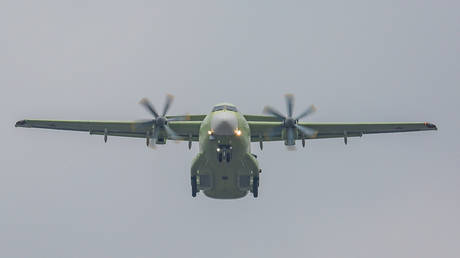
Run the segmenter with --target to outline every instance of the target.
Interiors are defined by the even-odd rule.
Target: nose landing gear
[[[219,162],[221,162],[225,159],[228,164],[231,160],[232,158],[232,146],[228,145],[219,145],[217,149],[217,158]]]
[[[217,155],[218,155],[218,161],[221,162],[222,162],[223,158],[223,153],[219,151]]]

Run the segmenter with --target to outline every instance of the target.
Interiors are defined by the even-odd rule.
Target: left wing
[[[16,127],[37,128],[62,130],[81,131],[96,135],[105,135],[127,137],[146,138],[149,131],[151,134],[152,126],[145,126],[145,122],[131,121],[90,121],[44,120],[20,120],[15,125]],[[173,140],[198,141],[199,131],[201,123],[198,116],[195,121],[172,121],[167,124],[182,138]],[[159,135],[171,140],[164,130],[161,130]]]
[[[314,139],[325,138],[350,137],[359,137],[365,134],[391,133],[434,130],[438,130],[435,124],[424,122],[414,122],[372,123],[323,123],[299,122],[298,124],[315,130],[317,133],[315,137],[304,136],[305,139],[314,138]],[[272,122],[248,121],[251,132],[251,141],[255,142],[260,140],[267,141],[280,141],[284,140],[283,133],[283,122]],[[302,134],[296,134],[296,139],[302,139]]]

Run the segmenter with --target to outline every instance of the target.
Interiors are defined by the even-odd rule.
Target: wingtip
[[[25,127],[26,123],[26,120],[19,120],[21,121],[17,121],[15,124],[15,127]]]
[[[438,130],[437,126],[434,124],[429,122],[425,122],[425,126],[430,129],[433,130]]]

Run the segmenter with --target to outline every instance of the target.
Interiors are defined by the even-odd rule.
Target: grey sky
[[[358,257],[458,257],[460,253],[460,203],[459,146],[460,18],[459,1],[80,1],[0,1],[0,114],[4,121],[1,125],[0,220],[0,257]],[[431,121],[438,125],[440,131],[386,135],[371,135],[350,139],[348,147],[339,139],[310,141],[306,149],[288,153],[282,143],[267,143],[263,152],[253,146],[262,168],[260,197],[228,201],[210,199],[201,195],[192,200],[189,182],[189,166],[198,149],[187,150],[186,143],[169,144],[154,151],[147,149],[143,140],[110,137],[106,145],[101,137],[80,133],[13,128],[14,121],[25,118],[127,120],[150,117],[137,103],[143,97],[148,97],[158,106],[162,105],[166,92],[176,95],[170,114],[207,113],[215,103],[227,101],[237,105],[242,112],[260,114],[266,103],[285,111],[283,94],[290,92],[296,95],[296,112],[314,103],[319,109],[311,121]]]

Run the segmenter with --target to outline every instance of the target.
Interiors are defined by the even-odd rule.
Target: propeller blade
[[[153,106],[147,98],[143,98],[139,103],[140,104],[150,111],[155,118],[158,118],[159,116],[157,112],[156,111]]]
[[[155,120],[149,119],[150,120],[145,119],[143,120],[137,120],[131,123],[130,125],[130,129],[133,131],[140,129],[151,128],[155,122]]]
[[[179,116],[169,117],[167,118],[169,122],[170,121],[190,121],[190,116],[185,115],[183,116]]]
[[[305,111],[295,118],[295,120],[299,120],[315,112],[316,111],[316,107],[313,105],[312,105],[305,110]]]
[[[152,138],[151,136],[152,141],[150,142],[149,146],[155,149],[156,144],[159,134],[159,129],[161,129],[157,126],[155,126],[153,131]]]
[[[138,120],[134,122],[136,126],[137,127],[141,127],[139,128],[146,127],[152,127],[155,122],[155,120],[150,119],[147,119],[143,120]]]
[[[287,150],[290,151],[296,151],[297,149],[298,148],[294,145],[293,145],[286,146]]]
[[[167,134],[171,139],[176,140],[181,139],[181,137],[177,135],[175,131],[170,128],[169,125],[165,125],[164,127],[167,133]]]
[[[274,127],[263,134],[263,136],[268,137],[277,137],[281,136],[282,129],[282,125]]]
[[[286,128],[286,143],[287,143],[286,145],[290,146],[295,145],[294,128]]]
[[[287,94],[285,95],[287,108],[288,116],[288,117],[292,117],[293,113],[294,98],[293,94]]]
[[[174,96],[170,94],[168,94],[166,99],[166,103],[165,103],[162,116],[164,117],[168,111],[172,102],[174,98]]]
[[[271,107],[267,106],[266,106],[263,111],[264,113],[269,114],[270,114],[276,117],[282,121],[283,121],[287,118],[278,111]]]
[[[301,133],[311,138],[315,138],[316,137],[318,132],[316,130],[303,126],[296,124],[295,126],[300,132],[301,130]]]

